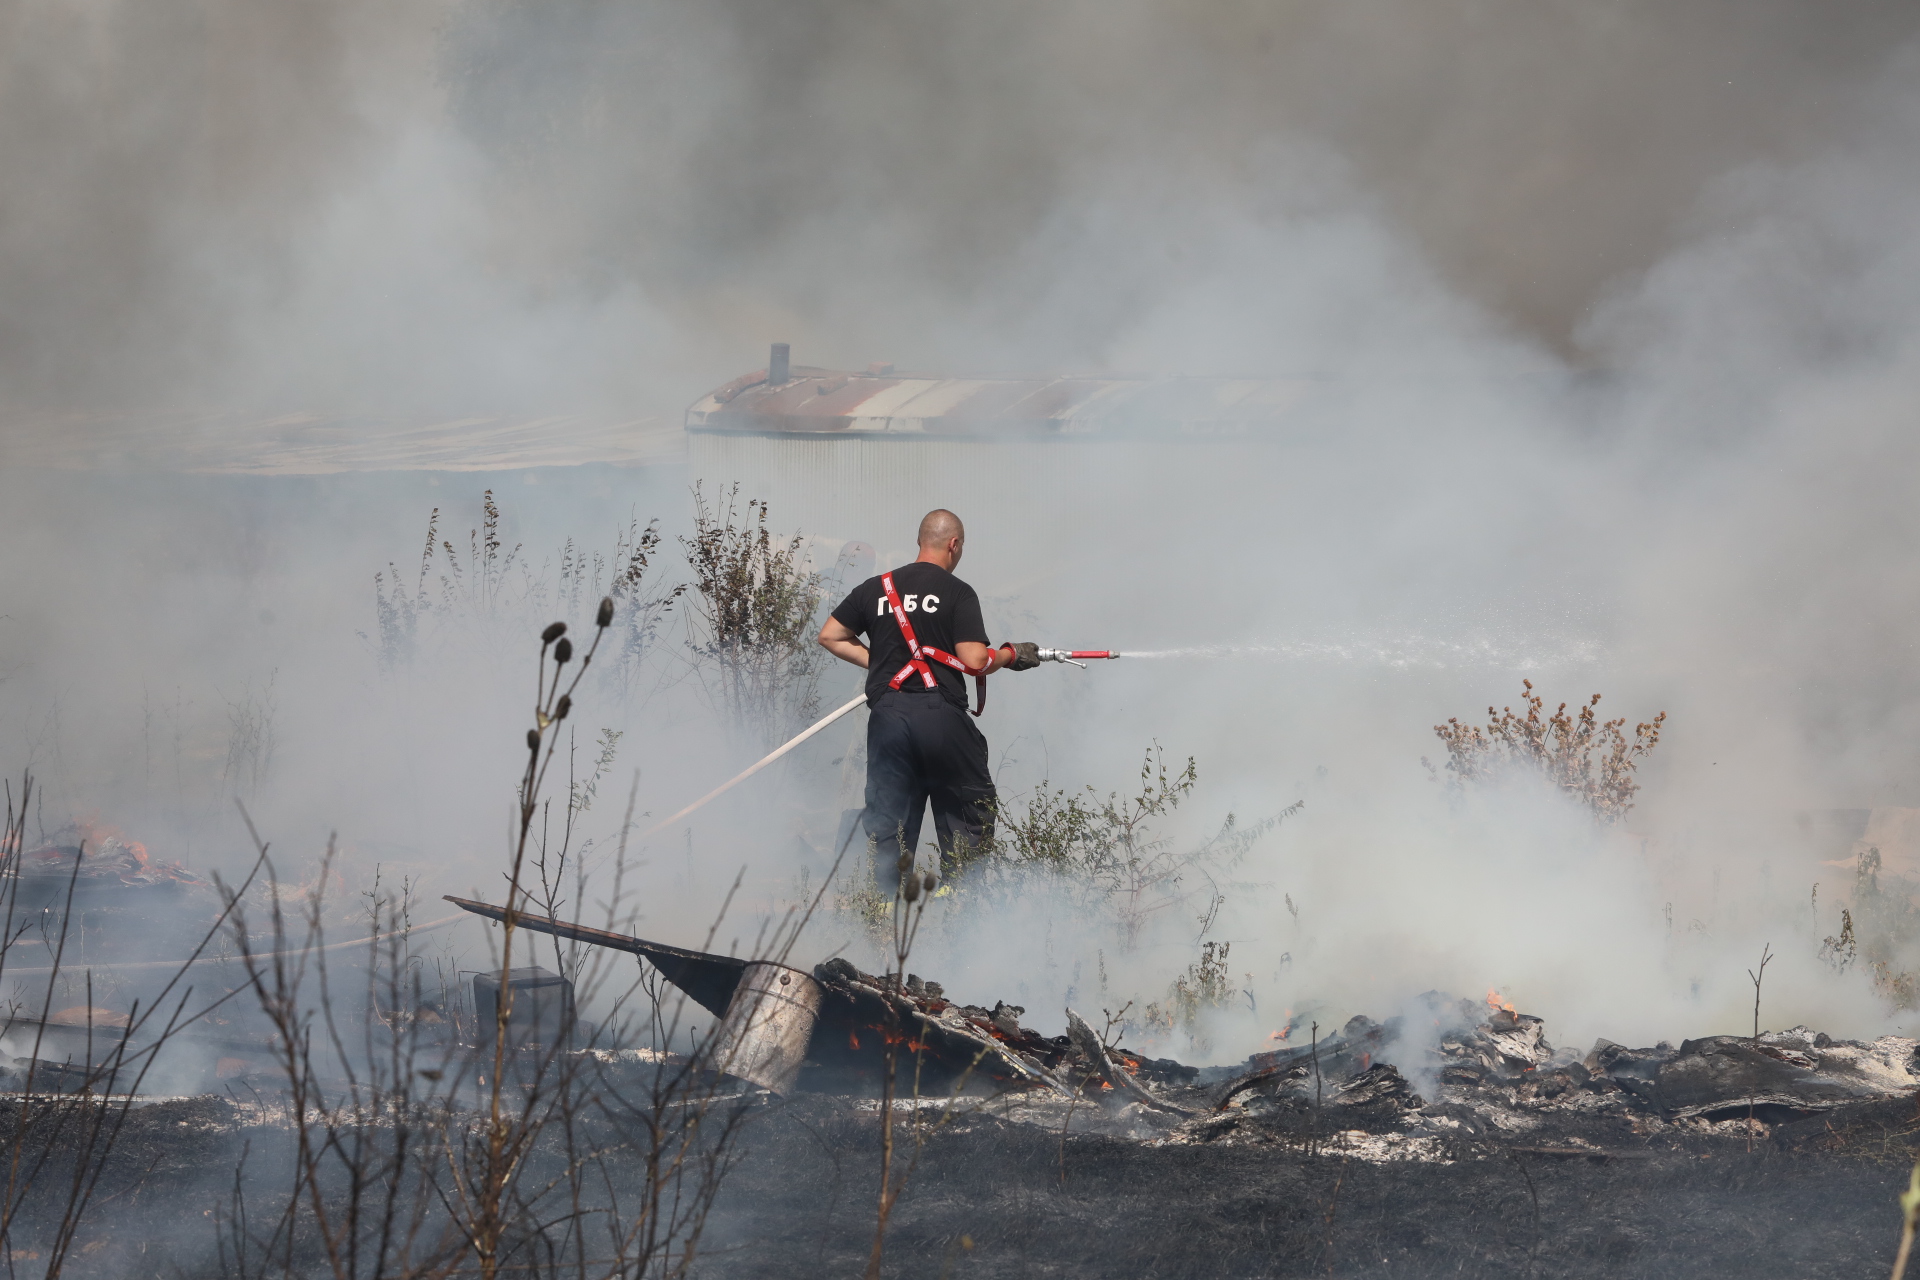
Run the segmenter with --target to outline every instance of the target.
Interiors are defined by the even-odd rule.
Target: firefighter
[[[976,591],[953,574],[964,552],[965,529],[956,514],[940,508],[925,515],[918,529],[916,561],[861,583],[835,608],[818,635],[819,644],[838,658],[867,670],[868,719],[866,792],[862,823],[875,852],[876,879],[883,888],[893,888],[912,867],[924,810],[931,800],[944,877],[992,841],[996,793],[988,767],[988,746],[967,707],[967,676],[974,676],[984,706],[984,677],[1000,669],[1027,670],[1039,665],[1037,644],[1020,642],[990,649]]]

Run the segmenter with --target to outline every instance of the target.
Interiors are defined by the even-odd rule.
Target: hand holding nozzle
[[[1026,671],[1038,666],[1045,652],[1032,642],[1009,642],[1001,647],[1013,655],[1005,669],[1016,671]]]

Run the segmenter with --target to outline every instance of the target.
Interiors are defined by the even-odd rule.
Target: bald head
[[[947,509],[935,509],[924,516],[919,526],[917,538],[918,546],[923,549],[933,547],[945,549],[951,540],[957,538],[964,540],[964,526],[957,515]]]
[[[928,513],[920,523],[917,539],[919,548],[918,561],[935,564],[951,572],[958,563],[963,551],[965,531],[962,522],[953,512],[945,509],[937,509]]]

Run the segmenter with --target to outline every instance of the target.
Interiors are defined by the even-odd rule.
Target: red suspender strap
[[[904,609],[890,573],[882,574],[882,582],[890,608],[899,626],[910,653],[910,661],[890,680],[890,687],[896,690],[900,688],[909,674],[918,671],[923,679],[926,688],[935,688],[936,682],[922,655],[922,650]]]
[[[983,713],[986,694],[986,668],[971,667],[954,655],[930,646],[922,646],[918,641],[889,572],[882,575],[882,582],[890,609],[897,621],[911,656],[909,662],[896,673],[889,682],[891,689],[899,690],[909,676],[917,672],[921,677],[926,688],[933,689],[937,683],[928,663],[929,658],[975,679],[978,703],[972,713],[976,718]]]

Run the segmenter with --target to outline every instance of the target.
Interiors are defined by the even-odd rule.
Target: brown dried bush
[[[1563,702],[1551,716],[1543,716],[1544,699],[1523,679],[1525,714],[1489,706],[1485,729],[1451,718],[1433,730],[1447,747],[1446,781],[1451,791],[1519,774],[1535,774],[1584,803],[1601,823],[1618,823],[1632,808],[1639,785],[1634,776],[1638,764],[1658,745],[1666,712],[1635,726],[1631,741],[1624,733],[1625,717],[1599,722],[1595,710],[1602,696],[1596,693],[1572,715]],[[1438,782],[1441,772],[1424,756],[1422,762]]]

